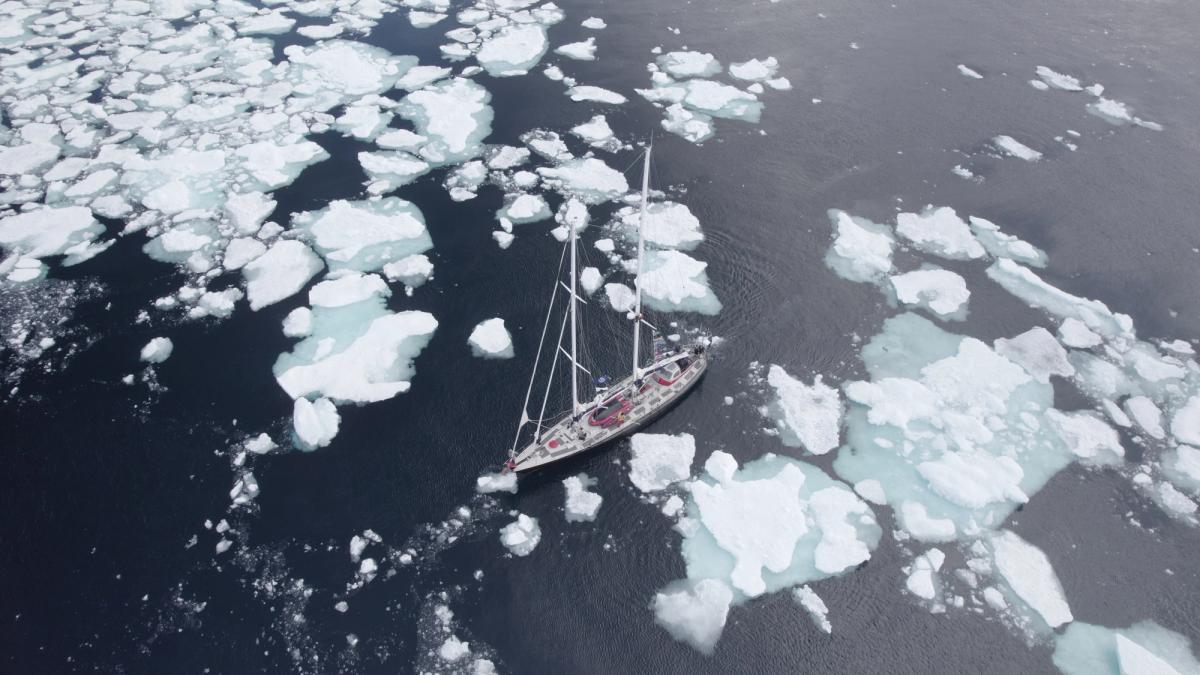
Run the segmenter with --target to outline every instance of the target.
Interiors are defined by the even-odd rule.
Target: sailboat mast
[[[637,262],[637,269],[634,283],[635,289],[635,300],[633,342],[633,359],[632,372],[635,378],[640,377],[640,330],[642,322],[642,297],[641,280],[643,269],[644,245],[644,231],[648,198],[649,175],[652,146],[652,141],[647,147],[644,157],[642,184],[641,207],[638,229]]]
[[[568,217],[569,227],[571,264],[570,265],[570,300],[571,346],[571,376],[572,416],[578,414],[580,409],[578,382],[577,333],[577,241],[574,218]]]

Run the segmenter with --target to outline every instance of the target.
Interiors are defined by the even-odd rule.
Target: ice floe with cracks
[[[145,362],[153,364],[161,363],[165,361],[171,356],[174,346],[171,340],[165,337],[155,337],[148,342],[141,350],[140,355],[140,359]]]
[[[774,77],[778,64],[774,58],[736,63],[730,66],[730,74],[736,79],[753,82],[745,90],[709,78],[721,72],[721,64],[710,54],[691,51],[679,51],[660,55],[647,68],[651,74],[651,88],[635,90],[642,96],[655,105],[663,108],[665,116],[661,123],[664,129],[694,143],[700,143],[712,137],[714,130],[713,118],[735,119],[757,124],[763,105],[756,95],[763,92],[763,82],[774,89],[790,89],[791,85],[786,79]]]
[[[973,79],[983,79],[983,75],[968,66],[959,63],[957,66],[958,71],[965,77]]]
[[[691,476],[691,468],[696,452],[694,436],[685,433],[675,435],[640,433],[631,437],[629,477],[634,486],[643,493],[650,493],[660,491]]]
[[[784,444],[793,447],[803,447],[815,456],[825,454],[839,445],[843,404],[838,390],[825,384],[821,375],[816,375],[812,385],[807,385],[801,380],[790,375],[780,366],[771,364],[766,381],[773,391],[772,398],[766,409],[766,413],[775,423]]]
[[[926,600],[933,600],[938,596],[940,585],[937,574],[945,560],[945,553],[938,548],[934,547],[927,550],[914,558],[913,562],[905,569],[906,577],[905,585],[908,591],[919,598]]]
[[[642,291],[645,305],[655,310],[665,312],[694,312],[707,315],[717,315],[721,309],[721,303],[710,288],[706,271],[707,263],[699,261],[680,251],[672,250],[651,250],[646,252],[643,265],[643,271],[637,282]]]
[[[906,306],[923,308],[943,319],[962,320],[966,318],[966,307],[970,294],[964,279],[957,273],[934,266],[926,266],[917,270],[891,276],[889,281],[898,301]]]
[[[476,325],[469,337],[468,341],[475,356],[492,359],[505,359],[514,357],[513,342],[502,318],[491,318]]]
[[[893,269],[892,257],[895,244],[895,237],[886,225],[878,224],[837,209],[832,209],[827,213],[834,228],[834,240],[824,259],[827,265],[842,278],[857,282],[881,282]]]
[[[327,446],[337,434],[340,423],[340,417],[333,403],[327,398],[319,398],[314,401],[301,397],[295,400],[293,414],[293,437],[298,448],[308,451]]]
[[[1055,666],[1066,675],[1177,675],[1200,672],[1200,662],[1192,652],[1189,640],[1184,636],[1169,630],[1152,621],[1143,621],[1126,628],[1112,628],[1080,622],[1071,623],[1055,640],[1053,659]]]
[[[868,560],[882,533],[869,506],[852,491],[817,468],[792,459],[768,454],[741,467],[731,455],[715,450],[705,464],[705,472],[687,484],[689,495],[686,512],[676,528],[684,534],[682,549],[688,578],[669,585],[655,596],[654,607],[657,620],[675,636],[705,653],[711,653],[721,633],[730,606],[767,593],[789,588],[845,572]]]
[[[952,208],[927,206],[921,213],[899,213],[896,219],[896,233],[910,241],[919,250],[949,259],[975,259],[984,257],[986,253],[984,247],[976,240],[967,224],[956,213]]]
[[[567,89],[566,94],[572,101],[579,102],[593,102],[612,105],[620,105],[627,102],[627,98],[620,94],[601,87],[590,85],[573,85]]]
[[[1042,153],[1035,150],[1027,146],[1008,135],[998,135],[992,139],[993,144],[1001,151],[1011,156],[1030,162],[1037,161],[1043,157]]]
[[[642,235],[647,246],[660,249],[692,250],[704,240],[699,220],[686,205],[671,201],[652,202],[647,206]],[[624,206],[616,213],[615,222],[623,231],[626,239],[635,242],[641,218],[640,207]]]
[[[828,634],[832,634],[832,625],[828,618],[828,608],[824,601],[807,584],[793,589],[793,597],[808,613],[819,629]]]
[[[362,201],[335,200],[321,210],[298,213],[292,216],[292,225],[323,257],[331,270],[349,269],[364,272],[378,271],[390,264],[416,254],[424,253],[432,248],[432,241],[427,231],[422,213],[413,203],[394,197],[387,197],[382,199]]]
[[[537,519],[520,513],[515,520],[504,527],[500,531],[500,541],[511,553],[519,557],[527,556],[535,549],[541,539],[541,531]]]
[[[589,490],[598,481],[582,473],[562,480],[565,491],[565,517],[568,522],[589,522],[595,520],[603,500],[602,496]]]
[[[841,452],[833,464],[839,476],[853,483],[870,479],[880,482],[887,503],[897,510],[899,527],[918,541],[936,542],[975,536],[996,527],[1058,471],[1075,459],[1096,464],[1119,462],[1120,446],[1097,449],[1088,439],[1069,434],[1064,438],[1056,429],[1088,413],[1058,413],[1052,410],[1053,388],[974,338],[956,336],[915,315],[905,314],[885,320],[882,332],[870,340],[862,351],[862,359],[872,380],[849,382],[844,389],[847,399],[847,452]]]

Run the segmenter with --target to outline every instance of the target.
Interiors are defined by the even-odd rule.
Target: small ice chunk
[[[312,330],[313,317],[311,309],[307,307],[298,307],[290,312],[284,319],[283,324],[283,332],[285,336],[292,337],[305,337],[311,334]]]
[[[963,76],[974,79],[983,79],[983,76],[975,70],[963,64],[958,64],[957,69]]]
[[[593,294],[600,288],[603,283],[603,277],[598,268],[589,266],[584,268],[581,272],[579,281],[585,293],[589,296]]]
[[[633,290],[624,284],[616,283],[609,283],[604,286],[606,295],[613,310],[623,313],[633,310],[635,302],[635,296]]]
[[[161,363],[168,359],[172,353],[173,349],[173,343],[169,338],[163,337],[155,337],[148,342],[142,349],[140,355],[140,359],[145,362],[153,364]]]
[[[1072,317],[1067,317],[1060,326],[1058,333],[1062,343],[1068,347],[1080,349],[1086,349],[1102,344],[1102,338],[1088,328],[1084,322]]]
[[[1043,154],[1023,144],[1012,137],[1007,135],[999,135],[993,138],[993,142],[997,148],[1009,155],[1027,161],[1032,162],[1041,159]]]
[[[590,17],[581,22],[582,27],[593,30],[601,30],[607,27],[607,24],[604,19],[596,17]]]
[[[590,37],[585,40],[580,42],[565,44],[555,49],[555,53],[577,60],[591,61],[595,59],[596,46],[594,37]]]
[[[475,356],[493,359],[505,359],[514,357],[513,342],[502,318],[493,318],[480,322],[473,330],[468,340]]]
[[[614,105],[619,105],[628,102],[626,97],[610,90],[595,86],[587,85],[577,85],[571,87],[566,91],[566,95],[576,102],[582,102],[586,101]]]
[[[832,633],[832,626],[828,618],[828,608],[822,599],[807,585],[793,589],[793,596],[809,614],[817,626],[824,632],[828,634]]]
[[[908,590],[918,597],[927,600],[932,600],[936,597],[939,585],[937,579],[937,574],[945,560],[945,555],[939,548],[932,548],[915,558],[910,571],[906,580],[906,586]]]
[[[302,397],[295,400],[293,415],[293,428],[298,447],[302,450],[309,451],[329,445],[338,432],[340,417],[334,404],[328,398],[318,398],[315,402]]]
[[[603,500],[600,494],[587,490],[597,481],[582,473],[562,480],[566,492],[565,511],[565,517],[568,522],[575,522],[594,521]]]
[[[541,531],[537,520],[522,513],[518,515],[516,520],[502,528],[500,532],[501,543],[513,554],[522,557],[529,555],[536,547],[540,541]]]
[[[476,483],[476,491],[482,494],[487,494],[504,491],[502,492],[516,493],[518,485],[516,472],[511,471],[503,473],[486,474],[477,478]]]
[[[969,220],[971,228],[976,238],[988,253],[997,257],[1007,257],[1022,263],[1038,267],[1044,267],[1047,259],[1046,254],[1039,249],[1015,236],[1009,235],[1001,231],[998,225],[982,218],[971,216]]]
[[[678,78],[707,77],[719,73],[721,69],[721,64],[712,54],[692,51],[675,51],[657,56],[656,61],[658,67],[673,77]]]
[[[724,628],[734,593],[725,583],[714,579],[703,579],[696,582],[680,582],[657,593],[654,599],[654,610],[657,622],[665,628],[675,639],[688,644],[703,654],[712,654]]]
[[[1075,92],[1082,91],[1082,86],[1077,78],[1054,71],[1048,67],[1040,65],[1036,67],[1036,75],[1048,86],[1056,89]]]

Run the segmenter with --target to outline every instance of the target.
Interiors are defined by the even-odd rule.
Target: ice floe
[[[583,473],[566,478],[562,482],[566,493],[565,510],[565,517],[568,522],[578,522],[595,521],[603,499],[599,494],[588,490],[595,485],[596,481]]]
[[[478,477],[476,483],[476,491],[482,494],[486,494],[503,491],[516,494],[517,488],[517,476],[516,472],[506,472],[508,473],[488,474]]]
[[[562,45],[555,49],[555,53],[572,59],[579,60],[590,61],[595,60],[596,46],[594,37],[590,37],[583,41]]]
[[[936,267],[930,266],[921,269],[891,276],[889,280],[898,300],[905,305],[925,308],[941,318],[965,319],[966,306],[970,293],[963,278],[956,273]]]
[[[376,200],[360,201],[335,200],[324,209],[296,214],[292,219],[292,226],[304,235],[332,270],[347,269],[368,272],[380,270],[390,263],[429,250],[433,246],[420,210],[412,203],[394,196]]]
[[[1002,232],[998,225],[985,219],[974,216],[970,216],[968,220],[976,239],[990,255],[1000,258],[1008,258],[1024,264],[1039,267],[1044,267],[1047,260],[1046,254],[1039,249],[1019,238]]]
[[[612,105],[619,105],[627,102],[627,98],[621,94],[597,86],[589,85],[574,85],[569,88],[566,93],[571,100],[578,102],[594,102]]]
[[[686,205],[670,201],[652,203],[647,206],[644,225],[642,233],[647,246],[663,249],[692,250],[704,239],[699,220]],[[628,206],[620,209],[616,215],[620,225],[625,229],[626,235],[630,240],[636,240],[641,216],[639,208]]]
[[[577,198],[586,204],[597,204],[618,198],[628,191],[629,185],[624,175],[598,158],[589,157],[578,159],[569,159],[553,167],[538,167],[537,173],[548,187],[567,196]]]
[[[975,70],[963,64],[958,64],[957,69],[963,76],[974,79],[983,79],[983,76]]]
[[[541,531],[537,519],[521,513],[517,517],[517,519],[500,530],[500,539],[502,544],[512,553],[517,556],[522,557],[529,555],[536,547],[541,539]]]
[[[717,315],[722,305],[710,288],[706,271],[707,263],[695,259],[680,251],[672,250],[652,250],[646,252],[642,275],[636,280],[643,293],[644,301],[648,307],[660,311],[694,312],[709,315]]]
[[[161,363],[165,361],[171,356],[173,349],[173,343],[169,338],[163,337],[155,337],[148,342],[142,349],[140,353],[140,359],[145,362],[153,364]]]
[[[283,240],[275,243],[263,253],[245,265],[242,269],[246,282],[246,292],[252,310],[258,310],[290,297],[302,289],[324,266],[321,260],[304,243],[293,240]]]
[[[485,358],[496,359],[512,358],[514,354],[512,341],[503,319],[499,318],[491,318],[480,323],[473,329],[468,341],[474,355]]]
[[[293,431],[297,446],[303,450],[310,451],[328,445],[337,434],[340,423],[340,417],[333,403],[325,398],[319,398],[314,401],[302,397],[295,399],[293,415]]]
[[[1111,628],[1075,621],[1056,639],[1052,662],[1066,675],[1180,675],[1187,673],[1200,672],[1200,661],[1194,656],[1188,639],[1151,621],[1144,621],[1125,628]]]
[[[1001,151],[1011,156],[1030,162],[1037,161],[1043,157],[1042,153],[1035,150],[1018,141],[1011,136],[1005,135],[998,135],[992,139],[993,144]]]
[[[796,600],[808,613],[819,629],[828,634],[832,632],[832,625],[828,618],[828,608],[824,601],[807,584],[793,589],[793,595]]]
[[[794,447],[803,447],[814,455],[825,454],[838,446],[843,406],[838,390],[823,383],[820,375],[816,375],[812,385],[807,385],[799,379],[792,377],[779,365],[772,365],[768,371],[767,382],[774,392],[772,400],[767,409],[768,413],[774,420],[784,444]]]
[[[756,96],[764,91],[763,84],[779,90],[791,89],[787,78],[775,78],[778,61],[772,57],[732,64],[728,72],[736,80],[752,82],[745,90],[710,78],[721,72],[721,63],[711,54],[692,51],[677,51],[659,55],[649,66],[652,88],[636,90],[642,97],[664,109],[663,128],[692,142],[699,143],[711,138],[715,129],[712,118],[734,119],[752,123],[758,123],[763,104]]]
[[[629,479],[640,491],[647,493],[662,490],[675,483],[689,478],[691,474],[691,466],[695,456],[695,439],[689,434],[672,435],[639,433],[630,438],[631,450]]]
[[[702,651],[710,653],[718,637],[730,604],[845,572],[867,560],[882,534],[868,505],[846,487],[815,467],[787,458],[769,454],[742,467],[729,454],[716,450],[705,463],[705,473],[687,484],[689,495],[686,514],[678,527],[684,534],[682,552],[687,568],[687,579],[667,587],[655,597],[656,618],[676,636]]]
[[[949,259],[974,259],[984,257],[986,253],[984,248],[972,234],[971,230],[952,208],[927,206],[921,213],[899,213],[896,219],[896,230],[899,235],[909,240],[920,250]]]
[[[826,264],[844,279],[859,282],[879,282],[893,269],[892,257],[895,239],[888,227],[849,214],[843,211],[832,209],[827,213],[835,231],[834,241],[825,257]]]
[[[1066,600],[1060,583],[1044,553],[1011,531],[1004,530],[992,536],[989,540],[997,570],[1020,601],[1030,606],[1051,629],[1073,621],[1073,616]]]

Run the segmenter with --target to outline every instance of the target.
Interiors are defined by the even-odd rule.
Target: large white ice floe
[[[474,355],[485,358],[494,359],[501,359],[512,358],[514,354],[512,341],[503,319],[499,318],[492,318],[479,323],[472,331],[468,340]]]
[[[672,634],[704,652],[711,652],[720,634],[730,604],[845,572],[868,560],[882,533],[869,506],[848,488],[815,467],[784,457],[768,454],[740,468],[732,456],[717,450],[706,461],[704,474],[687,484],[690,495],[678,529],[685,534],[682,551],[687,568],[687,579],[667,587],[655,599],[656,617]]]
[[[247,295],[252,309],[257,310],[285,299],[300,291],[324,266],[321,260],[304,243],[293,240],[283,240],[275,243],[263,253],[245,265],[242,269],[246,282]]]
[[[695,439],[689,434],[672,435],[640,433],[634,435],[630,440],[631,452],[629,477],[634,486],[644,493],[648,493],[662,490],[675,483],[689,478],[691,474],[691,466],[695,456]]]
[[[537,546],[541,538],[541,531],[537,519],[521,513],[517,517],[517,519],[500,530],[500,539],[502,544],[512,553],[517,556],[522,557],[529,555]]]
[[[774,392],[771,402],[766,410],[774,420],[784,444],[794,447],[803,447],[814,455],[825,454],[838,446],[843,407],[839,391],[823,383],[820,375],[816,376],[812,385],[807,385],[802,381],[788,374],[781,366],[772,365],[768,371],[767,382]]]
[[[834,228],[834,240],[825,257],[826,264],[842,278],[857,282],[879,282],[893,270],[892,256],[896,240],[887,226],[853,216],[844,211],[833,209],[827,213]]]
[[[453,78],[436,83],[409,94],[398,105],[396,112],[413,123],[416,133],[426,139],[414,153],[417,157],[435,167],[457,163],[473,158],[483,151],[482,140],[490,134],[493,115],[489,93],[484,87],[466,78]]]
[[[720,313],[721,303],[710,288],[706,271],[707,263],[695,259],[685,253],[675,250],[651,250],[646,253],[642,274],[637,282],[643,292],[645,305],[653,309],[666,312],[693,312],[709,315]]]
[[[282,354],[275,363],[274,372],[281,387],[293,398],[323,396],[337,403],[364,403],[388,399],[409,389],[413,370],[412,362],[428,342],[437,326],[437,321],[429,313],[418,311],[389,312],[385,301],[390,292],[378,276],[351,272],[316,285],[308,295],[313,314],[311,332],[288,353]]]
[[[1053,660],[1058,669],[1067,675],[1179,675],[1200,672],[1200,661],[1194,656],[1188,639],[1151,621],[1144,621],[1125,628],[1110,628],[1076,621],[1069,626],[1056,638]]]
[[[549,46],[545,27],[536,23],[507,25],[501,28],[491,37],[484,41],[476,54],[477,61],[492,76],[505,77],[525,74],[539,62]]]
[[[840,477],[856,483],[870,479],[880,482],[887,502],[898,511],[900,527],[917,540],[933,542],[975,537],[999,526],[1011,511],[1028,500],[1052,475],[1076,459],[1097,464],[1118,462],[1120,446],[1097,449],[1075,433],[1060,434],[1052,413],[1053,391],[1042,368],[1060,369],[1059,361],[1041,356],[1022,359],[1022,366],[1004,357],[979,340],[954,335],[915,315],[905,314],[886,320],[882,331],[865,346],[861,355],[872,380],[847,383],[847,447],[853,452],[840,452],[834,466]],[[1080,444],[1094,448],[1087,458],[1075,450]],[[1073,431],[1080,425],[1067,425]]]
[[[296,214],[292,218],[293,227],[301,232],[328,264],[331,270],[348,269],[366,272],[381,270],[389,263],[430,250],[432,244],[421,211],[412,203],[396,197],[386,197],[378,200],[357,201],[335,200],[324,209]]]
[[[704,239],[699,221],[686,205],[670,201],[650,203],[647,208],[642,232],[646,245],[662,249],[692,250]],[[627,238],[636,241],[640,220],[640,209],[630,206],[620,208],[616,215],[619,224],[625,231]]]
[[[921,269],[891,276],[889,280],[898,301],[904,305],[924,308],[941,318],[954,319],[965,319],[966,306],[970,293],[963,278],[956,273],[937,267],[929,266]]]
[[[537,172],[547,186],[567,196],[576,198],[587,204],[597,204],[616,199],[628,192],[629,186],[624,175],[598,158],[590,157],[578,159],[570,159],[552,167],[538,167]]]
[[[967,223],[962,220],[952,208],[927,206],[921,213],[901,213],[897,215],[896,230],[899,235],[909,240],[919,249],[928,253],[949,259],[976,259],[986,256],[986,250],[973,235]]]

